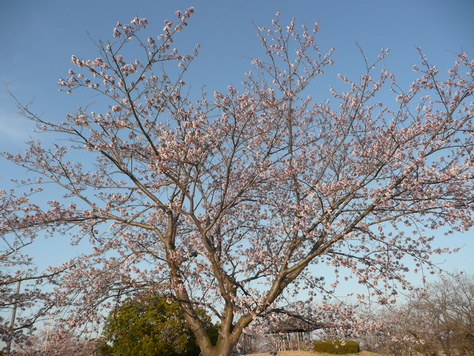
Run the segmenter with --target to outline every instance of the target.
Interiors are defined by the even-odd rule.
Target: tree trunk
[[[220,339],[217,344],[217,345],[211,347],[201,346],[201,351],[200,356],[229,356],[235,343],[230,338],[226,338],[224,339]]]

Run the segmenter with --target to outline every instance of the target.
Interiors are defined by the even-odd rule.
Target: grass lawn
[[[280,351],[277,356],[333,356],[335,355],[324,353],[319,353],[308,351]],[[356,354],[347,354],[344,356],[380,356],[380,354],[370,352],[366,351],[363,351]],[[267,353],[260,353],[256,354],[246,355],[247,356],[268,356],[271,354]]]

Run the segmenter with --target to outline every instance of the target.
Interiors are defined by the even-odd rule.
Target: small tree
[[[317,26],[298,29],[294,22],[282,27],[277,17],[271,29],[257,28],[266,58],[253,60],[255,67],[240,87],[229,86],[227,92],[202,93],[200,100],[192,100],[184,78],[196,53],[181,55],[175,47],[176,34],[186,26],[193,9],[183,12],[178,11],[176,25],[167,20],[161,36],[140,38],[148,21],[136,17],[131,24],[117,24],[112,42],[98,42],[100,54],[93,60],[71,57],[76,68],[60,84],[69,94],[82,89],[95,93],[92,105],[79,107],[62,122],[49,121],[23,106],[24,114],[38,124],[39,131],[52,131],[69,141],[67,146],[32,141],[24,154],[3,154],[6,158],[31,172],[32,179],[19,180],[17,189],[3,192],[0,233],[16,256],[22,240],[35,242],[36,236],[70,234],[72,244],[90,243],[91,250],[48,271],[47,279],[55,284],[55,291],[44,301],[55,308],[68,307],[68,317],[55,320],[75,329],[101,318],[100,306],[109,307],[108,300],[139,292],[160,293],[179,303],[204,356],[227,356],[243,332],[259,315],[270,316],[284,296],[293,298],[304,288],[311,295],[329,297],[340,280],[339,272],[346,267],[354,279],[367,287],[373,298],[382,304],[392,302],[399,288],[408,288],[406,259],[429,266],[431,254],[444,252],[431,246],[434,228],[448,227],[447,232],[467,230],[473,225],[474,177],[472,106],[474,63],[462,52],[445,76],[420,53],[422,66],[414,68],[419,76],[405,91],[398,85],[393,74],[384,69],[375,74],[375,66],[389,53],[385,49],[374,63],[366,61],[366,71],[355,81],[340,75],[341,85],[330,89],[331,101],[312,82],[332,63],[331,52],[321,53],[315,41]],[[220,321],[218,340],[214,346],[199,312],[204,308]],[[4,287],[16,282],[15,269],[2,277]],[[12,288],[1,288],[0,300],[12,300]],[[334,281],[328,275],[327,264],[335,270]],[[39,300],[36,290],[24,300]]]
[[[112,346],[103,348],[104,354],[115,353],[122,355],[165,356],[169,355],[184,356],[197,356],[201,352],[196,339],[187,325],[178,302],[168,301],[165,297],[152,295],[126,301],[111,312],[109,316],[103,332],[105,339]],[[211,322],[209,317],[203,312],[201,316],[208,333],[213,336],[213,342],[217,340],[217,329]]]

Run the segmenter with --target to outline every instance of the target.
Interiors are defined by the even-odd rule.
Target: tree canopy
[[[141,38],[148,20],[136,17],[130,24],[117,24],[110,41],[97,43],[100,54],[92,60],[71,56],[75,68],[58,83],[70,95],[82,90],[95,95],[59,122],[36,115],[29,106],[22,106],[24,115],[37,123],[39,132],[53,132],[62,139],[55,142],[31,141],[23,154],[3,153],[4,157],[31,173],[11,191],[0,190],[0,233],[6,246],[0,261],[6,268],[1,272],[0,308],[36,304],[38,313],[20,320],[12,327],[2,319],[3,336],[19,338],[21,330],[29,330],[36,318],[48,311],[68,310],[54,319],[71,329],[84,330],[92,323],[101,323],[101,308],[110,309],[111,302],[138,292],[154,291],[179,304],[204,356],[228,354],[246,328],[253,325],[257,317],[282,309],[286,298],[296,298],[302,291],[323,309],[331,307],[326,301],[343,278],[353,278],[368,288],[370,298],[382,304],[393,302],[399,288],[411,288],[406,273],[412,265],[430,267],[430,256],[444,250],[432,247],[433,229],[443,228],[448,232],[469,230],[473,223],[473,113],[474,63],[465,52],[457,55],[447,73],[431,65],[420,49],[420,65],[414,68],[418,78],[406,89],[398,85],[395,75],[377,66],[389,52],[384,49],[375,61],[365,59],[366,71],[356,79],[339,76],[339,83],[330,89],[330,97],[320,97],[313,80],[324,75],[326,67],[332,65],[331,52],[321,52],[316,43],[317,27],[298,27],[294,21],[284,27],[276,16],[271,28],[257,27],[265,57],[253,59],[254,70],[248,72],[241,86],[229,86],[226,92],[202,93],[199,100],[192,99],[185,78],[198,51],[184,55],[174,48],[178,33],[186,27],[194,9],[178,12],[176,24],[166,20],[162,35]],[[40,235],[58,238],[68,235],[72,244],[90,245],[90,250],[44,272],[34,270],[29,257],[21,253],[23,245],[34,244]],[[199,313],[204,309],[219,321],[219,335],[215,346]],[[31,286],[20,295],[13,292],[19,280]],[[326,264],[335,268],[334,284],[328,283]],[[40,288],[49,283],[55,291]]]

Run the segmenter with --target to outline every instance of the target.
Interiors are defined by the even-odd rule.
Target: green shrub
[[[313,351],[315,352],[335,354],[341,354],[358,353],[360,350],[358,342],[352,341],[330,340],[319,340],[314,343]]]
[[[104,326],[103,333],[105,343],[100,350],[102,355],[139,356],[196,356],[200,354],[199,346],[194,336],[185,321],[181,308],[177,302],[170,302],[163,296],[152,294],[125,300],[123,304],[118,306],[110,312],[107,322]],[[216,341],[218,336],[218,327],[212,323],[211,318],[202,310],[196,310],[197,314],[201,317],[201,321],[208,326],[207,331],[212,341]]]

